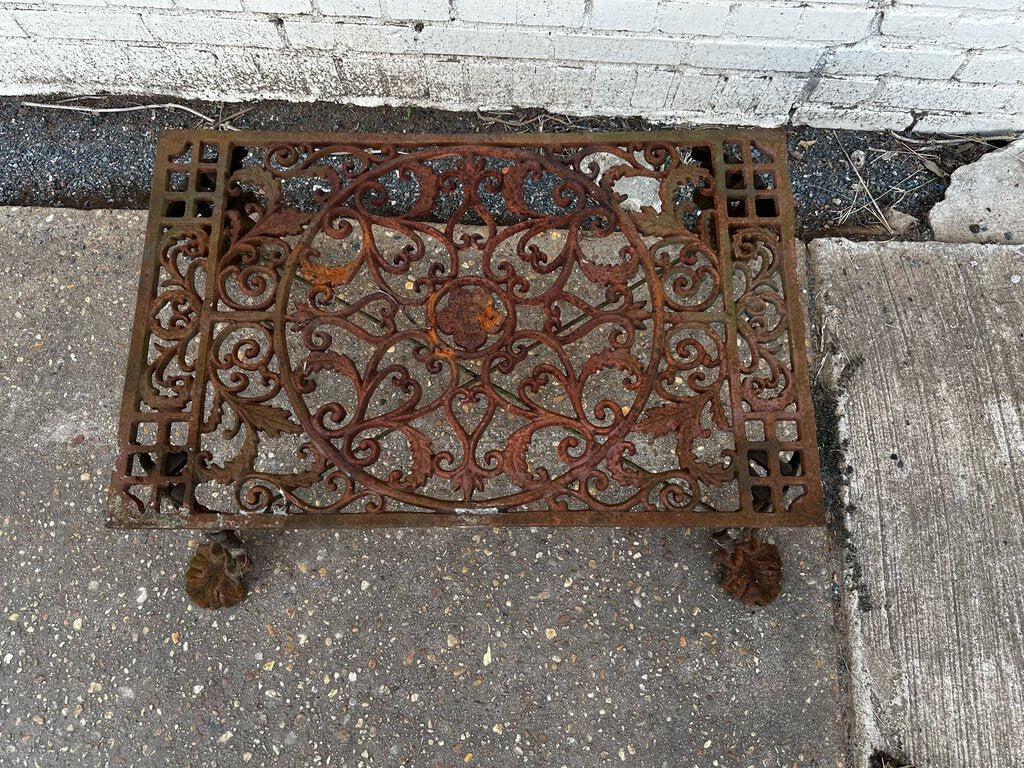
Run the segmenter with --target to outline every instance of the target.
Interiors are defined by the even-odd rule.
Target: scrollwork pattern
[[[705,491],[734,482],[744,470],[741,432],[746,414],[779,413],[795,401],[788,298],[782,279],[783,239],[777,226],[735,217],[723,198],[721,146],[639,138],[618,142],[578,139],[536,145],[307,140],[254,147],[226,174],[215,273],[207,274],[211,226],[183,224],[166,232],[157,253],[161,278],[147,317],[153,352],[141,399],[152,409],[181,409],[197,388],[197,348],[206,349],[195,484],[232,485],[234,507],[250,515],[549,510],[552,515],[633,511],[666,514],[714,511]],[[625,206],[638,180],[655,186],[656,198]],[[213,309],[203,338],[198,317],[204,307]]]
[[[154,299],[151,303],[147,323],[151,337],[148,373],[143,380],[142,400],[156,411],[182,411],[190,400],[195,372],[195,351],[193,343],[198,331],[198,315],[203,302],[202,285],[206,278],[206,261],[209,243],[208,232],[201,227],[175,227],[164,233],[157,250],[157,284]]]

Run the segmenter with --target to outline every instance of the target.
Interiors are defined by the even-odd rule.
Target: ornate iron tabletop
[[[821,524],[823,504],[795,264],[793,214],[782,132],[760,131],[464,136],[178,132],[160,138],[119,434],[121,452],[112,477],[110,526],[205,528],[484,524],[758,527]]]

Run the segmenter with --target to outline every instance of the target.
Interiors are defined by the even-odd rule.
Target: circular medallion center
[[[433,316],[432,326],[443,339],[467,353],[476,354],[491,345],[495,338],[503,334],[509,317],[509,308],[501,292],[477,279],[470,278],[461,280],[440,291],[428,308],[428,313]]]

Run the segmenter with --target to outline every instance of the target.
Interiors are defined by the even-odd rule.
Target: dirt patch
[[[913,764],[882,750],[876,750],[869,759],[867,768],[914,768]]]
[[[919,137],[883,132],[860,132],[799,128],[789,132],[790,171],[797,210],[797,235],[806,241],[818,237],[837,236],[863,240],[885,239],[928,240],[932,237],[926,214],[944,195],[950,174],[956,169],[1007,143],[1005,139],[982,139],[975,137]]]
[[[535,110],[522,110],[501,114],[482,114],[407,107],[370,108],[330,104],[270,101],[247,104],[181,102],[177,105],[209,117],[208,121],[187,110],[159,108],[93,114],[24,106],[30,98],[0,99],[0,165],[6,172],[0,178],[0,205],[28,205],[82,208],[147,208],[157,132],[166,128],[196,128],[227,124],[238,129],[290,131],[337,131],[423,133],[474,133],[591,130],[651,130],[668,127],[637,117],[568,118]],[[880,221],[876,204],[887,219],[900,220],[890,209],[914,218],[901,220],[898,237],[923,240],[931,236],[923,215],[942,198],[949,172],[1005,142],[968,139],[921,143],[891,134],[795,128],[789,130],[789,158],[797,215],[797,233],[802,239],[830,235],[869,239],[894,237]],[[150,103],[146,98],[75,99],[74,104],[97,109],[122,109]],[[52,103],[60,99],[50,97],[37,100]]]

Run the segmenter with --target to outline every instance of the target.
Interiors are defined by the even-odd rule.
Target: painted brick
[[[708,124],[747,127],[775,127],[784,123],[788,117],[788,113],[768,115],[747,112],[741,113],[734,113],[716,112],[707,108],[688,112],[681,112],[677,118],[678,122],[694,124]]]
[[[688,2],[666,2],[660,4],[655,27],[657,31],[673,34],[683,34],[707,36],[716,36],[723,33],[730,8],[727,4]]]
[[[162,9],[173,8],[174,4],[173,0],[107,0],[106,3],[109,6],[118,6],[125,7]]]
[[[406,19],[410,20],[437,21],[449,19],[450,7],[448,0],[385,0],[385,8],[388,18],[402,20]]]
[[[591,34],[581,34],[567,35],[555,33],[551,37],[553,55],[556,59],[599,62],[613,62],[637,64],[679,64],[690,48],[690,44],[675,38],[663,37],[632,37]]]
[[[754,37],[787,38],[792,37],[803,12],[802,8],[791,6],[771,6],[759,4],[741,4],[734,6],[726,22],[726,34],[744,37]]]
[[[839,76],[846,75],[893,75],[941,80],[950,78],[963,63],[964,53],[953,49],[918,46],[911,48],[901,48],[870,43],[860,46],[838,48],[827,58],[823,71],[827,74]]]
[[[788,113],[794,99],[804,88],[806,79],[782,75],[764,76],[742,74],[722,78],[712,98],[713,109],[728,114],[739,114],[770,115]]]
[[[156,14],[145,17],[146,24],[150,30],[152,39],[167,42],[195,43],[212,45],[275,48],[283,47],[283,40],[274,23],[270,21],[191,15],[172,16]]]
[[[370,97],[381,94],[383,88],[380,69],[380,64],[377,57],[366,55],[348,55],[335,61],[336,72],[338,77],[337,92],[346,94],[349,98],[358,99]]]
[[[682,74],[675,92],[665,106],[674,111],[701,110],[707,108],[722,79],[720,76],[706,74],[694,71],[687,71]]]
[[[907,5],[922,8],[957,8],[969,10],[1013,10],[1021,8],[1020,0],[914,0]]]
[[[965,66],[956,73],[957,80],[982,83],[1024,84],[1024,52],[1018,51],[1009,52],[981,51],[968,60]]]
[[[688,63],[692,67],[754,71],[791,72],[807,72],[815,67],[823,50],[820,46],[766,41],[736,41],[702,40],[687,46],[690,52]]]
[[[512,83],[513,69],[507,61],[476,58],[467,58],[463,60],[467,89],[467,104],[474,109],[488,110],[508,108],[508,94],[512,92]]]
[[[101,6],[106,4],[104,0],[25,0],[16,4],[20,6],[32,5],[43,6],[48,8],[54,6]]]
[[[842,130],[890,130],[901,131],[905,129],[914,121],[909,111],[883,111],[867,110],[863,108],[839,109],[817,105],[805,105],[797,108],[793,114],[792,121],[794,125],[805,125]]]
[[[20,38],[7,40],[0,48],[0,72],[5,73],[3,84],[5,95],[28,95],[43,92],[80,94],[93,92],[109,84],[109,68],[114,67],[123,70],[128,66],[123,50],[125,43],[109,41],[97,43],[58,41],[42,47],[36,39]]]
[[[22,30],[32,37],[67,39],[141,41],[151,37],[139,14],[121,13],[46,11],[24,11],[14,11],[13,16]]]
[[[637,66],[602,64],[597,64],[592,69],[592,87],[590,105],[595,111],[602,113],[619,113],[622,109],[623,94],[631,94],[634,90],[637,78]],[[580,105],[575,108],[578,113],[586,110],[585,105]]]
[[[950,26],[944,39],[966,48],[994,48],[1021,44],[1024,40],[1024,18],[1017,16],[961,16]]]
[[[149,46],[126,46],[124,51],[129,67],[140,74],[141,80],[150,84],[154,93],[175,93],[187,97],[192,97],[201,92],[209,78],[219,72],[222,77],[238,78],[252,78],[256,69],[252,59],[243,52],[228,53],[224,51],[213,52],[199,47],[181,46],[177,48],[178,56],[174,57],[153,55],[160,49]]]
[[[296,47],[329,50],[353,50],[371,53],[404,53],[412,49],[414,32],[410,25],[383,25],[323,20],[317,22],[285,21],[285,30],[290,44]]]
[[[430,77],[428,81],[428,99],[435,104],[465,104],[468,97],[467,79],[462,61],[457,58],[435,57],[430,60]]]
[[[766,86],[770,84],[770,78],[742,78],[732,76],[721,78],[709,105],[716,112],[720,112],[724,114],[753,114]]]
[[[517,62],[514,66],[513,89],[513,104],[527,106],[537,103],[538,95],[552,104],[552,109],[563,111],[575,105],[588,104],[592,95],[593,81],[591,72],[586,67],[577,67],[541,65],[534,62]]]
[[[941,39],[958,16],[958,10],[936,10],[913,8],[894,8],[885,11],[881,25],[881,33],[886,36],[923,40],[935,42]]]
[[[382,13],[381,0],[316,0],[317,7],[324,15],[335,16],[362,17],[380,17]]]
[[[471,0],[459,0],[456,4],[457,18],[464,21],[515,24],[517,15],[516,0]]]
[[[332,98],[338,91],[338,74],[331,60],[320,54],[305,54],[294,52],[287,57],[272,49],[257,49],[249,50],[233,49],[233,55],[224,59],[228,67],[236,67],[240,73],[250,65],[254,70],[251,76],[270,97],[290,100],[322,100]]]
[[[535,89],[542,94],[546,87],[544,83],[543,73],[547,72],[549,77],[554,76],[556,71],[564,77],[564,68],[556,67],[545,67],[535,62],[514,62],[513,71],[511,98],[511,105],[528,105],[534,101],[533,93]],[[570,79],[566,78],[567,86]]]
[[[646,32],[653,30],[657,19],[658,5],[656,0],[594,0],[591,12],[590,26],[596,29]]]
[[[309,14],[312,10],[311,0],[244,0],[244,7],[250,11],[278,15],[288,15]]]
[[[888,79],[882,85],[872,102],[880,105],[917,110],[938,110],[972,112],[994,112],[1003,110],[1017,95],[1017,90],[1011,87],[999,86],[985,86],[977,84],[964,84],[952,82],[940,83],[929,81],[905,79]]]
[[[1003,134],[1009,131],[1024,131],[1024,113],[1012,114],[988,115],[944,113],[935,112],[923,116],[916,122],[914,127],[915,131],[927,133],[990,134]]]
[[[915,130],[1007,131],[1024,123],[1024,6],[1021,0],[902,0],[881,12],[881,35],[872,29],[880,0],[621,0],[317,0],[108,0],[108,10],[85,11],[100,0],[0,0],[0,94],[110,92],[224,100],[264,98],[319,99],[368,105],[394,103],[497,110],[516,104],[572,114],[641,114],[657,120],[776,125],[792,120],[829,127],[902,129],[912,123],[911,111],[922,113]],[[460,17],[449,22],[450,4]]]
[[[512,82],[515,72],[507,60],[492,58],[464,58],[466,70],[466,86],[469,93],[468,103],[480,110],[508,110],[509,95],[512,91]]]
[[[846,42],[852,42],[866,38],[871,34],[875,11],[868,9],[808,7],[804,9],[795,33],[796,40],[816,40]]]
[[[204,11],[243,11],[242,0],[175,0],[175,4],[178,8]]]
[[[454,24],[427,25],[417,39],[417,49],[423,53],[506,58],[537,59],[550,57],[552,52],[550,35],[537,30],[519,29],[474,29]]]
[[[642,67],[638,69],[629,105],[644,112],[658,113],[666,109],[667,105],[674,97],[681,78],[679,71],[674,68],[650,68]]]
[[[863,101],[870,99],[880,84],[876,78],[821,78],[811,92],[810,97],[811,102],[821,102],[846,106],[854,106]]]
[[[16,22],[11,14],[4,10],[0,10],[0,37],[24,37],[27,35]]]
[[[428,62],[412,57],[389,56],[385,66],[381,66],[381,91],[400,103],[427,98],[429,94],[429,73]]]
[[[516,23],[535,26],[548,26],[566,28],[578,28],[583,25],[585,6],[584,0],[519,0],[516,4]]]

